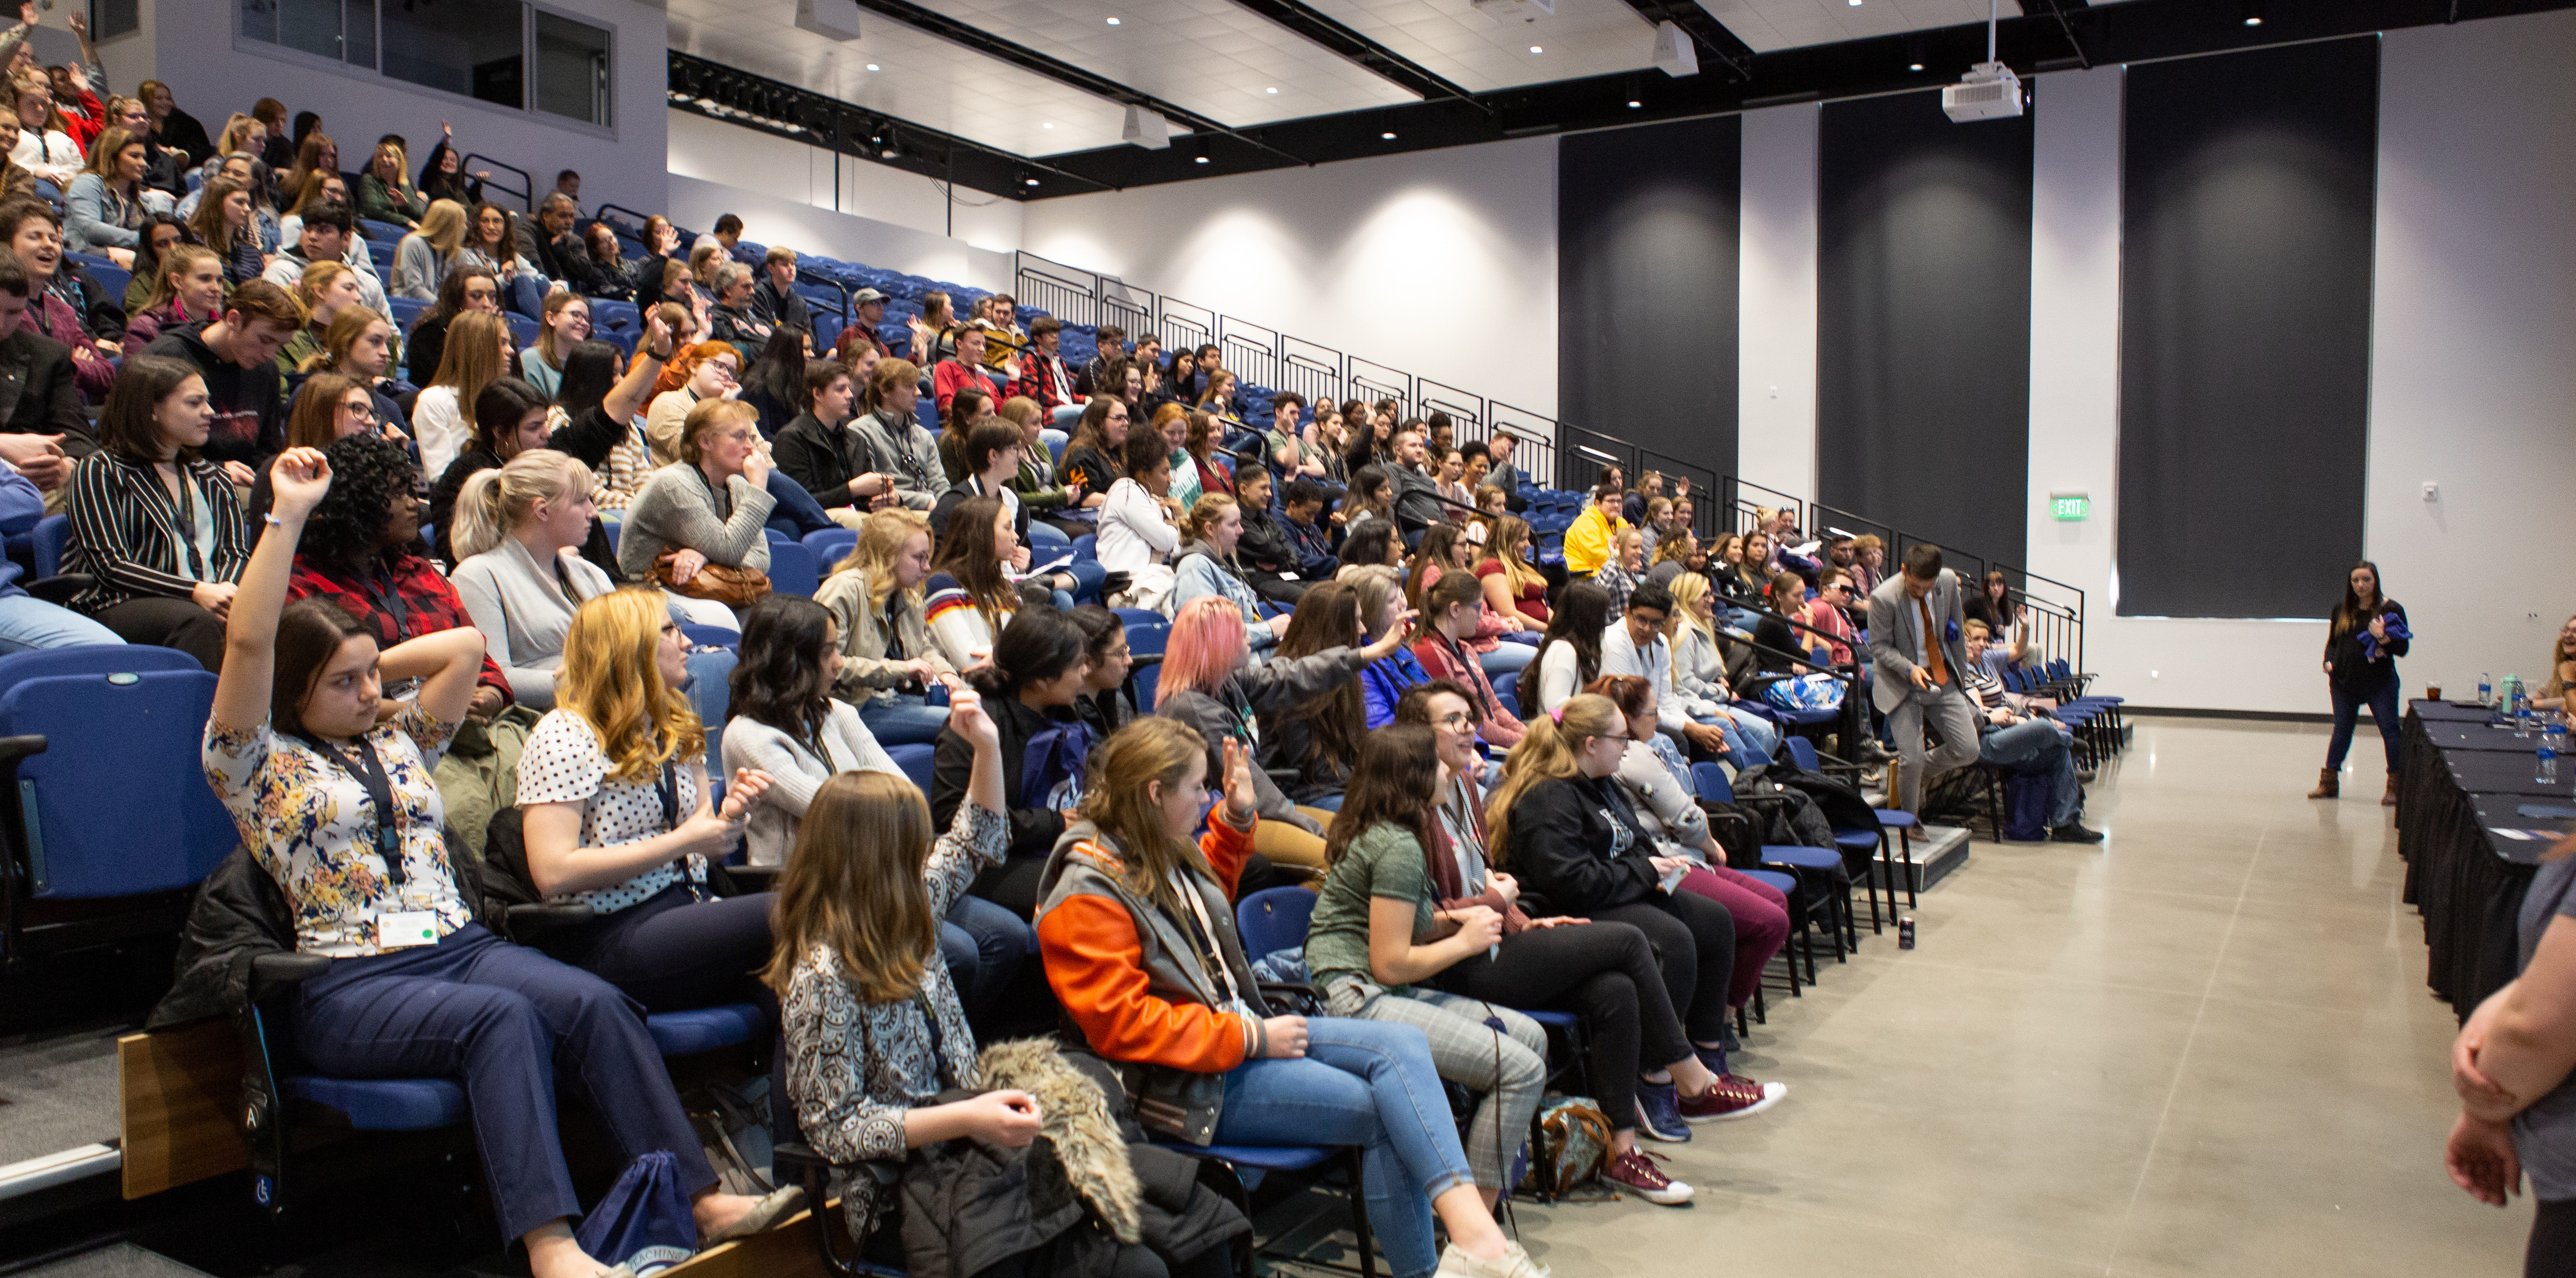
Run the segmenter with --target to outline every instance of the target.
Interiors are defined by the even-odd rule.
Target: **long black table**
[[[2407,863],[2404,900],[2420,910],[2429,951],[2428,984],[2463,1017],[2515,974],[2517,914],[2539,859],[2562,836],[2576,832],[2576,820],[2528,815],[2520,810],[2528,804],[2576,808],[2576,760],[2561,761],[2559,782],[2545,786],[2535,781],[2537,739],[2516,738],[2510,729],[2488,726],[2489,711],[2476,705],[2418,700],[2410,702],[2404,721],[2405,755],[2399,782],[2399,852]]]

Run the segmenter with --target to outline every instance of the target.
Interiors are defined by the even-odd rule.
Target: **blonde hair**
[[[1216,526],[1221,523],[1226,512],[1235,508],[1238,504],[1234,498],[1221,494],[1204,494],[1182,516],[1177,527],[1184,542],[1205,540]]]
[[[519,453],[502,466],[478,471],[466,478],[456,498],[450,537],[459,560],[494,549],[508,532],[530,516],[537,502],[561,500],[572,494],[587,494],[596,490],[599,482],[584,463],[564,453],[548,449],[532,449]]]
[[[463,245],[468,225],[465,209],[454,200],[440,199],[431,203],[418,223],[416,233],[436,251],[442,260],[452,260]]]
[[[191,244],[174,244],[159,255],[147,287],[142,309],[149,310],[171,302],[178,294],[170,282],[172,276],[185,276],[192,273],[200,262],[213,261],[220,271],[222,256],[206,246]],[[192,319],[211,318],[204,316],[191,316]]]
[[[1593,693],[1577,693],[1553,714],[1540,714],[1528,722],[1528,733],[1505,759],[1503,778],[1488,800],[1489,848],[1497,865],[1508,864],[1511,812],[1527,791],[1546,779],[1572,779],[1580,773],[1576,750],[1582,739],[1594,737],[1626,738],[1627,720],[1615,701]]]
[[[1188,871],[1213,880],[1215,876],[1195,843],[1172,837],[1164,826],[1162,812],[1149,795],[1148,783],[1159,782],[1168,788],[1185,782],[1194,769],[1203,778],[1209,766],[1209,745],[1196,729],[1176,719],[1151,716],[1130,721],[1098,748],[1089,765],[1090,786],[1082,800],[1078,815],[1096,826],[1120,861],[1127,886],[1165,910],[1177,913],[1184,908],[1172,884],[1175,872]]]
[[[1402,598],[1404,591],[1404,579],[1395,568],[1383,565],[1368,565],[1356,569],[1347,580],[1357,598],[1364,635],[1373,638],[1382,637],[1375,632],[1390,598]]]
[[[896,587],[894,564],[912,537],[930,535],[929,521],[925,513],[906,509],[884,509],[870,513],[862,522],[859,538],[852,551],[833,567],[835,573],[854,570],[862,572],[869,588],[869,607],[881,615]],[[906,592],[908,599],[917,604],[922,593],[918,584]]]
[[[1022,395],[1015,395],[1004,401],[995,411],[997,415],[1008,419],[1024,428],[1038,420],[1043,408],[1035,399]]]
[[[752,405],[741,400],[703,399],[692,407],[685,418],[679,445],[679,454],[691,466],[700,465],[704,456],[703,438],[708,431],[724,428],[736,419],[755,422],[759,411]]]
[[[1665,632],[1668,639],[1676,637],[1681,626],[1688,625],[1714,645],[1716,638],[1712,621],[1699,616],[1691,605],[1713,593],[1708,579],[1701,574],[1684,572],[1676,575],[1667,588],[1674,604],[1666,617]],[[1678,643],[1673,648],[1678,654]]]
[[[463,312],[450,319],[441,358],[430,385],[450,387],[455,391],[459,416],[470,434],[476,427],[475,402],[483,390],[506,372],[500,342],[510,334],[505,321],[496,315],[482,312]]]
[[[630,587],[584,601],[576,611],[565,637],[556,707],[585,721],[598,739],[614,780],[639,785],[652,780],[664,764],[703,755],[706,742],[704,727],[685,696],[665,683],[655,654],[670,614],[661,592]]]
[[[827,947],[840,959],[844,976],[864,1002],[887,1003],[911,998],[919,989],[938,943],[938,920],[932,913],[922,874],[933,842],[931,813],[919,790],[903,777],[874,771],[849,771],[826,780],[809,801],[771,909],[773,954],[760,979],[784,997],[801,961],[817,947]]]

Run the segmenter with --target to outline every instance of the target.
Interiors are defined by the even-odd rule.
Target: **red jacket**
[[[953,358],[935,365],[933,371],[933,384],[939,416],[943,424],[948,420],[952,400],[959,389],[976,389],[990,396],[996,393],[993,381],[981,371],[966,366]]]

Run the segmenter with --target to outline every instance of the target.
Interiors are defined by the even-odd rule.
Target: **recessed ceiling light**
[[[1195,157],[1195,163],[1200,164],[1208,164],[1210,161],[1209,157],[1203,155]]]
[[[1121,19],[1113,16],[1106,19],[1106,25],[1117,26],[1121,24]]]
[[[1642,101],[1632,99],[1627,102],[1627,106],[1632,109],[1642,109]]]
[[[1036,177],[1032,176],[1025,179],[1025,185],[1033,187],[1039,185],[1041,180]]]
[[[1381,138],[1384,140],[1393,140],[1398,136],[1394,131],[1381,132]]]
[[[866,71],[875,72],[881,70],[880,64],[871,63],[866,65]]]
[[[1051,130],[1056,126],[1051,122],[1043,122],[1041,128]]]
[[[1861,7],[1864,0],[1848,0],[1849,7]]]
[[[1279,89],[1274,86],[1270,86],[1265,89],[1266,94],[1275,95],[1279,93]]]
[[[1909,64],[1909,70],[1915,72],[1920,72],[1924,70],[1924,64],[1918,62]]]
[[[1533,54],[1540,54],[1544,52],[1542,46],[1534,45],[1529,47],[1529,52]]]

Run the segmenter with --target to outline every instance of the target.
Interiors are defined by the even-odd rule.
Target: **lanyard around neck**
[[[406,882],[401,843],[402,821],[392,795],[389,777],[370,742],[362,735],[353,741],[357,757],[355,761],[317,736],[299,731],[292,734],[313,752],[359,781],[366,791],[374,812],[375,846],[384,863],[389,885],[398,893]]]

